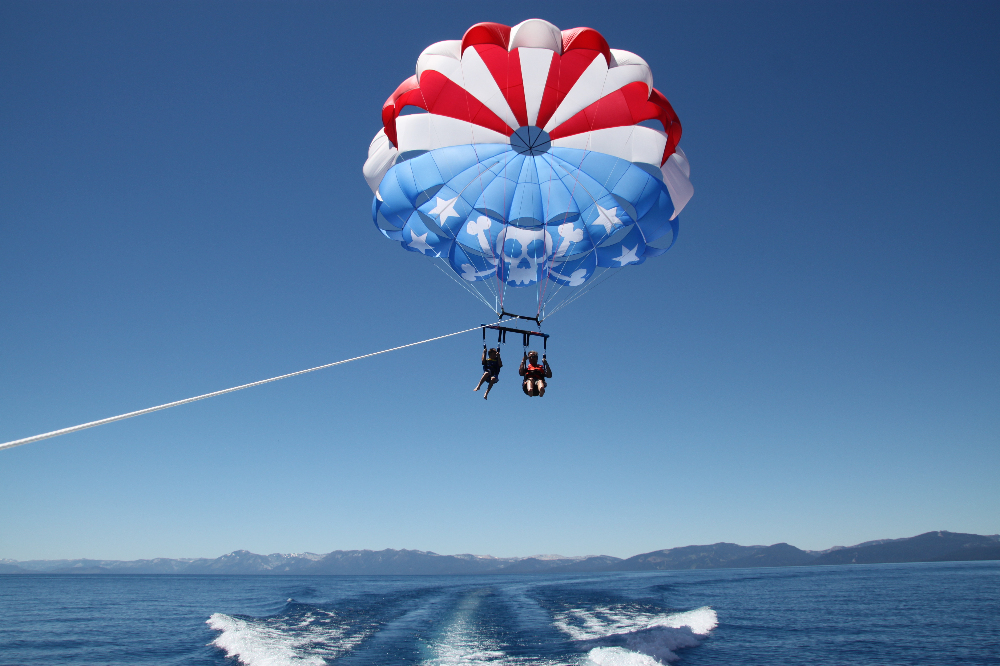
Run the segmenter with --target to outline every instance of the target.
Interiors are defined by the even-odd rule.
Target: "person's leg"
[[[531,393],[530,392],[530,380],[526,379],[522,381],[522,389],[524,393],[530,397]]]
[[[545,380],[539,379],[536,383],[536,387],[539,396],[544,396],[546,385]]]
[[[494,385],[499,379],[495,377],[490,377],[487,388],[484,395],[484,399],[488,399],[489,393]]]
[[[529,383],[530,390],[530,394],[532,397],[536,397],[539,395],[538,390],[538,380],[531,380]]]
[[[481,387],[483,382],[487,380],[490,376],[489,371],[486,371],[482,376],[479,381],[477,385],[474,389],[474,391],[478,391]]]

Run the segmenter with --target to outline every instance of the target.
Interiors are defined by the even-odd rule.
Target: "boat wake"
[[[512,660],[505,649],[505,645],[490,634],[478,619],[480,615],[484,597],[491,593],[486,588],[465,595],[457,605],[435,640],[428,645],[428,657],[422,662],[422,666],[503,666],[517,662]]]
[[[290,601],[276,615],[263,618],[215,613],[206,622],[218,634],[211,644],[244,666],[321,666],[334,663],[344,666],[369,666],[388,664],[431,666],[652,666],[679,660],[679,650],[697,647],[717,625],[716,611],[706,607],[683,612],[669,612],[656,602],[609,603],[605,594],[601,603],[577,585],[553,585],[539,581],[512,583],[464,579],[428,582],[416,589],[412,580],[394,589],[383,589],[377,594],[360,594],[317,605]]]
[[[212,644],[224,651],[229,658],[235,658],[247,666],[321,666],[349,652],[372,633],[370,629],[343,618],[334,612],[292,603],[285,613],[276,617],[263,619],[214,613],[207,622],[212,629],[220,632]]]

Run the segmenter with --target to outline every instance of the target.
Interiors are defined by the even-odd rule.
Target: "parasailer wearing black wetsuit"
[[[474,391],[478,391],[484,382],[488,382],[488,386],[484,395],[484,399],[488,399],[488,395],[493,386],[498,380],[499,373],[502,366],[502,362],[498,348],[489,348],[488,353],[484,343],[482,358],[482,364],[484,372]]]

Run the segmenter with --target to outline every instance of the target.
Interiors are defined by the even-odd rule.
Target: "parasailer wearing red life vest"
[[[519,369],[519,375],[524,377],[522,388],[525,394],[530,397],[539,396],[544,396],[546,385],[545,379],[552,377],[552,372],[547,360],[543,357],[541,364],[538,363],[538,355],[536,351],[532,350],[526,354],[521,363]]]

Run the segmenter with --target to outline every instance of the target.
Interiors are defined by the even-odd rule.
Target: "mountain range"
[[[162,558],[129,561],[84,559],[19,561],[0,559],[0,574],[178,574],[255,575],[430,575],[572,573],[796,566],[987,560],[1000,560],[1000,535],[987,536],[938,531],[907,538],[870,541],[848,547],[836,547],[823,551],[806,551],[787,544],[745,546],[729,543],[672,548],[641,554],[625,559],[604,555],[577,557],[550,555],[515,558],[469,555],[441,555],[428,551],[386,549],[379,551],[363,550],[335,551],[322,555],[310,553],[258,555],[242,549],[216,558],[178,559]]]

